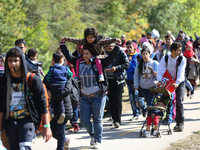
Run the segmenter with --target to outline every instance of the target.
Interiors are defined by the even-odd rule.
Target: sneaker
[[[71,132],[74,132],[74,126],[67,131]]]
[[[131,121],[136,120],[140,119],[139,118],[138,114],[137,116],[133,116],[130,120]]]
[[[175,125],[174,130],[178,130],[179,126],[179,123],[176,123],[176,127]]]
[[[104,80],[104,76],[103,75],[99,75],[98,78],[99,78],[99,82],[103,82]]]
[[[148,116],[147,115],[147,110],[146,109],[142,109],[143,118],[144,117]]]
[[[188,98],[190,94],[188,93],[190,92],[187,92],[187,96]]]
[[[109,121],[113,121],[112,117],[110,115],[109,120]]]
[[[192,93],[190,96],[190,99],[193,99],[194,95]]]
[[[93,148],[96,149],[102,148],[101,147],[101,143],[97,142],[96,142]]]
[[[145,131],[145,134],[144,132],[143,137],[147,138],[150,137],[150,132],[149,131]]]
[[[50,111],[50,117],[52,120],[55,116],[53,112],[54,111]]]
[[[115,128],[119,128],[120,127],[120,123],[119,122],[115,122],[114,124]]]
[[[184,124],[182,123],[180,123],[177,129],[177,131],[181,131],[179,132],[183,131],[184,127]]]
[[[63,123],[65,118],[65,114],[63,113],[62,113],[59,118],[57,122],[58,124],[62,124]]]
[[[110,126],[114,126],[114,123],[111,123]]]
[[[90,144],[90,146],[94,146],[95,142],[94,144],[94,137],[91,137]]]
[[[70,139],[68,138],[67,137],[64,145],[64,150],[69,150],[69,145]]]
[[[32,143],[36,143],[37,141],[37,137],[36,137],[32,139]]]
[[[79,125],[78,124],[74,124],[74,131],[75,133],[79,132]]]
[[[153,136],[156,136],[157,135],[157,131],[155,130],[154,129]]]

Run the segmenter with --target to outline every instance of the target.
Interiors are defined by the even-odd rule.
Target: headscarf
[[[148,39],[145,37],[142,38],[138,41],[141,43],[148,42]]]
[[[146,47],[150,50],[150,54],[154,53],[153,52],[153,48],[150,44],[149,42],[145,42],[142,44],[142,48],[144,46],[148,46]]]
[[[188,42],[186,46],[186,49],[184,53],[182,54],[185,56],[190,58],[191,57],[194,55],[192,43],[191,45],[191,42]],[[188,52],[187,47],[190,47],[190,50]]]

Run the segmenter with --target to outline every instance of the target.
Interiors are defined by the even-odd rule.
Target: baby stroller
[[[159,120],[158,129],[156,135],[157,138],[162,136],[161,135],[159,131],[160,125],[160,124],[164,123],[168,125],[168,129],[167,132],[168,134],[172,134],[172,129],[171,131],[170,125],[173,117],[174,120],[175,116],[175,112],[173,111],[175,106],[175,92],[171,93],[164,87],[160,87],[155,89],[150,89],[150,91],[153,96],[154,105],[157,104],[157,101],[162,100],[164,100],[166,105],[166,107],[153,106],[149,106],[147,107],[147,111],[154,110],[156,109],[161,111],[161,119]],[[147,120],[147,118],[146,118],[140,131],[139,135],[140,137],[144,137],[143,129],[146,124]],[[154,131],[153,126],[153,122],[151,126],[152,127],[150,132],[151,134],[152,135]]]

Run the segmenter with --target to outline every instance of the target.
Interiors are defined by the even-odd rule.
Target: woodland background
[[[0,54],[5,53],[14,46],[14,43],[16,39],[22,38],[26,40],[28,48],[34,48],[39,51],[38,59],[44,62],[44,71],[46,72],[51,64],[52,55],[53,53],[59,45],[60,39],[64,36],[83,38],[84,29],[88,27],[95,27],[101,35],[112,37],[119,37],[123,34],[126,34],[127,40],[134,39],[139,39],[142,33],[150,32],[154,29],[157,29],[161,35],[161,39],[163,39],[167,31],[170,30],[175,37],[182,28],[188,35],[194,36],[194,32],[200,35],[200,0],[44,0],[0,0]],[[71,51],[74,51],[76,46],[68,43],[68,46]]]

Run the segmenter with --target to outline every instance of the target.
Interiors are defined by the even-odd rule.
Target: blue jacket
[[[56,84],[65,84],[67,82],[68,78],[67,79],[68,75],[68,71],[69,73],[68,69],[69,71],[68,67],[60,65],[58,65],[56,64],[55,66],[51,67],[50,68],[46,76],[48,77],[46,77],[47,81],[51,84],[49,85]]]
[[[129,60],[130,66],[127,70],[126,68],[127,74],[127,80],[133,80],[134,72],[135,72],[135,68],[137,64],[137,62],[138,62],[140,58],[140,54],[138,53],[137,53],[132,56],[132,60],[130,62]],[[129,57],[128,53],[127,56],[128,57]]]

